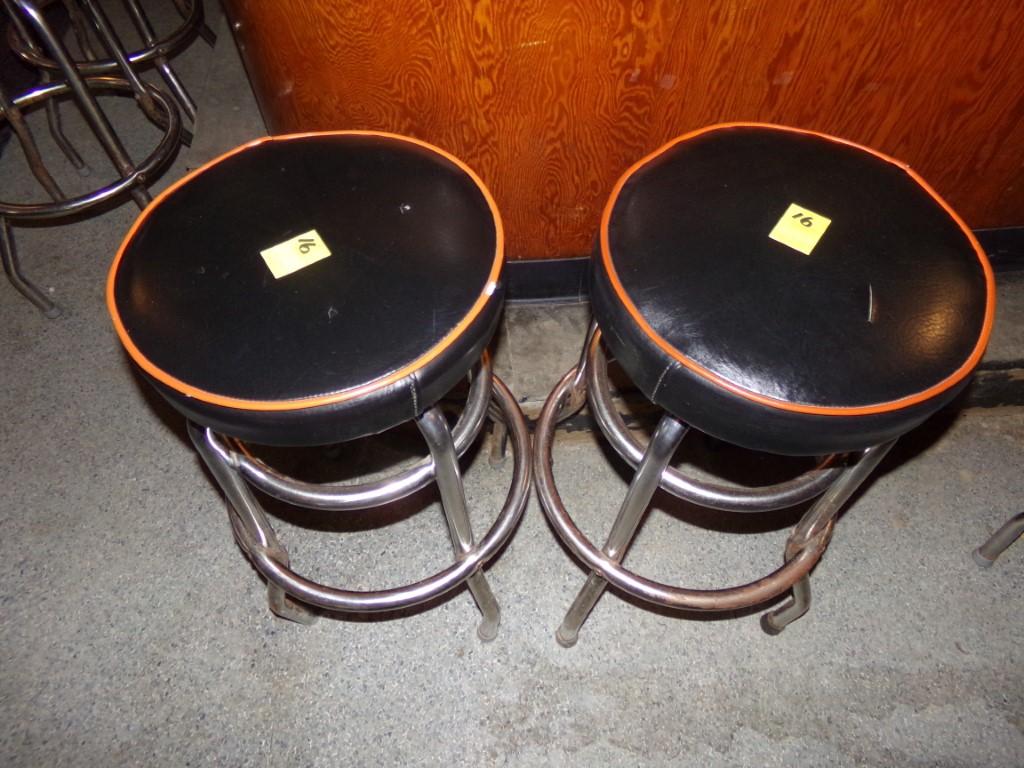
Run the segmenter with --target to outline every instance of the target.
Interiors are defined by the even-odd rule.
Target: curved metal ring
[[[817,467],[793,479],[772,485],[750,488],[711,482],[687,477],[680,471],[672,467],[665,469],[659,485],[673,495],[701,506],[724,511],[743,512],[761,512],[791,507],[820,495],[832,484],[843,471],[842,466],[834,466],[837,456],[832,455],[823,458]],[[601,334],[598,329],[590,341],[586,369],[588,402],[601,430],[620,456],[635,469],[644,454],[644,446],[628,428],[610,400],[606,358],[600,344]]]
[[[410,585],[378,591],[353,591],[328,587],[309,581],[275,560],[272,554],[264,547],[254,543],[248,549],[256,568],[270,581],[298,600],[330,610],[357,612],[380,612],[414,606],[450,591],[471,576],[491,558],[510,536],[520,519],[528,499],[530,487],[530,438],[523,415],[514,397],[503,382],[495,376],[492,385],[493,396],[502,410],[511,435],[514,464],[512,483],[503,508],[485,536],[473,550],[439,573]]]
[[[709,611],[732,610],[758,604],[779,595],[809,573],[827,546],[831,526],[827,526],[807,543],[806,547],[781,567],[766,577],[743,585],[723,589],[701,590],[676,587],[639,576],[611,560],[594,546],[577,527],[566,510],[556,487],[552,466],[552,446],[559,405],[572,386],[576,372],[575,367],[564,375],[547,399],[535,430],[534,455],[537,491],[545,514],[563,541],[590,569],[624,591],[648,602],[667,607]]]
[[[77,213],[114,198],[136,185],[144,185],[170,157],[180,143],[181,121],[179,112],[168,96],[152,86],[146,84],[146,89],[165,116],[167,122],[162,139],[150,155],[137,165],[132,173],[95,191],[70,199],[46,203],[13,204],[0,201],[0,215],[13,219],[32,220],[43,220],[59,218]],[[49,98],[61,96],[71,92],[71,85],[59,82],[39,86],[16,97],[12,103],[16,108],[30,107]],[[132,92],[132,86],[125,79],[109,77],[91,77],[84,80],[91,89]]]
[[[162,39],[158,40],[151,45],[127,54],[128,63],[132,65],[147,63],[161,57],[171,57],[188,45],[196,35],[204,20],[204,9],[202,0],[194,0],[190,14],[179,27]],[[13,25],[7,25],[7,41],[12,51],[26,63],[43,69],[56,70],[60,69],[59,64],[37,50],[21,37]],[[84,76],[94,76],[107,74],[121,70],[118,62],[112,58],[96,61],[77,61],[73,62],[78,72]]]
[[[249,453],[241,441],[235,441],[241,450],[230,450],[217,436],[211,436],[211,446],[220,454],[221,458],[240,471],[251,484],[268,494],[280,500],[312,509],[336,511],[358,510],[389,503],[405,497],[424,487],[435,478],[434,460],[429,456],[391,477],[358,484],[313,483],[301,481],[283,474]],[[467,402],[453,430],[453,438],[457,454],[461,457],[478,436],[487,414],[493,377],[490,356],[484,353],[473,375]]]

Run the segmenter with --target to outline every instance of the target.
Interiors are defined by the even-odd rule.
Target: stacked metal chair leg
[[[985,543],[974,551],[973,556],[976,563],[983,568],[991,567],[997,558],[1017,540],[1024,532],[1024,513],[1019,513],[1005,522],[997,531],[993,533]]]
[[[20,222],[57,221],[88,211],[108,202],[128,195],[143,209],[151,200],[147,187],[173,156],[182,141],[189,142],[192,135],[182,126],[181,111],[194,120],[195,104],[167,61],[200,34],[212,35],[205,26],[201,2],[175,5],[183,13],[184,21],[171,35],[157,40],[151,23],[137,0],[125,0],[126,8],[144,43],[144,48],[128,53],[103,9],[93,0],[64,0],[74,37],[82,51],[82,58],[75,59],[44,13],[47,3],[29,0],[2,0],[8,18],[7,39],[12,51],[40,71],[40,85],[12,97],[0,90],[0,119],[10,124],[32,172],[52,201],[37,203],[0,202],[0,256],[11,284],[49,318],[60,316],[60,308],[22,271],[10,225]],[[50,134],[69,162],[85,176],[90,172],[81,156],[65,134],[57,100],[69,96],[119,175],[117,180],[97,187],[88,193],[68,197],[49,171],[24,115],[26,111],[44,105]],[[165,132],[154,150],[139,163],[133,160],[95,96],[102,91],[131,95],[149,120]],[[152,61],[174,95],[142,80],[137,70]],[[99,58],[90,38],[97,37],[108,58]]]

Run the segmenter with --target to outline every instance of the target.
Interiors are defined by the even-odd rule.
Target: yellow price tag
[[[276,280],[282,278],[330,256],[331,252],[315,229],[308,231],[260,252],[261,255]]]
[[[832,221],[826,217],[798,204],[792,203],[786,210],[769,234],[770,238],[794,249],[809,256]]]

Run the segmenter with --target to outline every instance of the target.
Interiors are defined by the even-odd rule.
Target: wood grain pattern
[[[633,162],[675,135],[712,123],[737,120],[769,121],[824,131],[880,149],[912,164],[975,227],[1024,224],[1024,25],[1024,1],[1006,0],[966,3],[947,0],[834,0],[828,4],[797,0],[519,0],[503,4],[495,0],[227,0],[237,38],[268,125],[273,132],[350,128],[388,130],[416,136],[456,153],[478,171],[493,192],[506,223],[509,258],[547,258],[589,253],[603,204],[616,178]]]

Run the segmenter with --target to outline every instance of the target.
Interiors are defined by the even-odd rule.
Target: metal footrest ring
[[[535,434],[534,468],[538,493],[545,514],[562,540],[588,568],[628,594],[651,603],[671,608],[710,611],[734,610],[762,603],[783,593],[811,571],[827,546],[831,525],[808,541],[805,547],[781,567],[764,578],[742,585],[723,589],[707,590],[687,589],[658,582],[636,574],[610,559],[591,543],[575,524],[562,502],[555,483],[552,466],[552,446],[559,402],[567,395],[576,375],[576,369],[572,369],[561,379],[547,400],[538,422]],[[667,472],[661,478],[662,488],[669,490],[665,481]]]
[[[237,468],[230,466],[219,452],[224,448],[213,436],[212,431],[189,425],[197,448],[227,493],[238,518],[234,531],[254,565],[269,582],[299,602],[334,611],[369,613],[389,611],[414,606],[449,592],[475,575],[509,538],[519,522],[528,499],[530,486],[530,441],[525,420],[513,395],[499,378],[493,377],[491,383],[492,399],[500,408],[510,433],[514,463],[511,486],[502,509],[482,540],[447,568],[423,580],[400,587],[374,591],[345,590],[312,582],[294,571],[274,553],[280,548],[273,530]]]
[[[711,482],[688,477],[675,468],[669,467],[665,470],[660,484],[663,489],[677,497],[708,508],[734,512],[762,512],[791,507],[820,495],[839,477],[843,470],[838,464],[838,456],[821,457],[817,467],[792,480],[757,488],[750,488]],[[646,448],[628,428],[611,401],[606,357],[602,347],[600,330],[594,330],[588,340],[584,377],[586,384],[586,396],[592,412],[602,431],[618,454],[633,467],[637,468]],[[574,369],[574,380],[579,383],[579,373]]]
[[[435,478],[435,465],[430,455],[391,477],[366,483],[352,484],[308,483],[284,475],[253,455],[241,441],[233,440],[234,450],[215,434],[210,439],[221,458],[240,471],[249,482],[267,494],[282,501],[312,509],[339,511],[363,509],[389,503],[405,497],[428,485]],[[452,431],[457,454],[461,457],[478,436],[494,402],[491,397],[493,377],[491,359],[485,351],[473,372],[467,401]]]
[[[43,203],[31,203],[19,204],[0,201],[0,214],[13,222],[23,220],[39,221],[56,219],[79,213],[119,196],[135,187],[144,187],[150,183],[165,163],[169,161],[176,150],[180,140],[181,122],[179,111],[168,96],[155,87],[147,86],[147,91],[158,107],[165,122],[161,139],[149,156],[133,166],[132,170],[117,180],[86,194],[67,199]],[[12,99],[12,105],[19,110],[31,107],[43,101],[73,93],[72,86],[64,81],[39,86]],[[90,91],[114,91],[132,94],[132,86],[124,78],[104,77],[87,77],[83,81]]]

